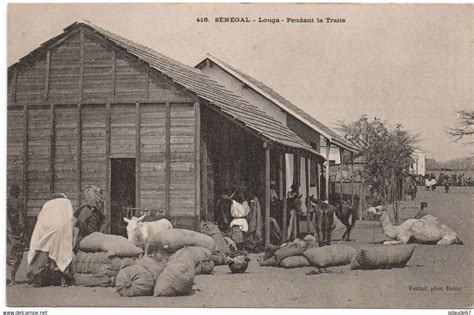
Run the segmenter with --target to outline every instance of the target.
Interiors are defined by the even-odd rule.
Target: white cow
[[[154,236],[160,232],[169,229],[174,229],[170,221],[166,219],[161,219],[157,221],[149,222],[140,222],[146,217],[146,213],[144,215],[138,218],[133,216],[131,219],[125,217],[124,221],[128,223],[127,228],[127,232],[128,240],[135,244],[136,246],[143,247],[145,251],[144,255],[148,256],[149,242],[153,240]]]

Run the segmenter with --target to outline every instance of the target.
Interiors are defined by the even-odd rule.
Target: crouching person
[[[75,221],[73,214],[72,204],[64,194],[54,194],[50,200],[44,204],[38,216],[37,220],[30,243],[30,249],[28,253],[28,283],[33,286],[66,285],[72,280],[72,275],[70,266],[73,259],[73,228]]]
[[[108,228],[108,221],[103,213],[104,209],[104,195],[101,189],[96,186],[87,186],[84,193],[85,197],[85,203],[80,208],[75,211],[74,215],[77,219],[78,235],[76,245],[80,242],[81,239],[94,232],[100,232],[105,233]]]

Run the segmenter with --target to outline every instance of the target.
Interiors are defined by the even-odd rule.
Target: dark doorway
[[[126,236],[125,222],[123,222],[123,213],[122,209],[126,207],[135,207],[136,185],[136,166],[134,158],[112,158],[110,163],[111,167],[110,177],[110,193],[111,215],[111,233]]]

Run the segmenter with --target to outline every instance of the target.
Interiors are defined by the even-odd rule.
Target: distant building
[[[426,158],[424,153],[417,149],[416,149],[413,154],[414,163],[413,164],[411,168],[411,170],[412,174],[425,176],[426,170]]]

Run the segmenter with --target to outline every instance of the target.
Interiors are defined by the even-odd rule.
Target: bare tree
[[[463,111],[456,111],[458,118],[458,124],[456,127],[447,129],[447,133],[453,137],[455,142],[460,140],[465,137],[472,136],[474,135],[474,111],[461,110]],[[468,143],[474,143],[472,141]]]

